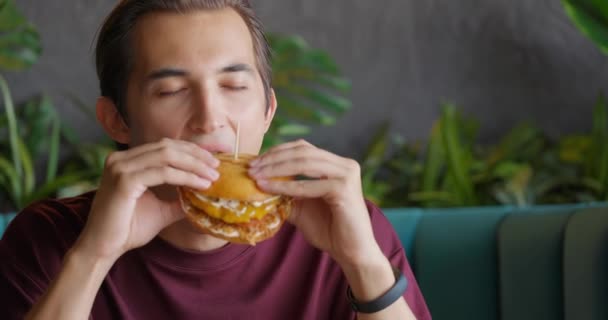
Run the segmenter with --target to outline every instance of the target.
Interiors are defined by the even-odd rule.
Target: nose
[[[192,109],[193,107],[192,115],[189,122],[189,126],[192,131],[202,133],[211,133],[224,126],[223,116],[221,107],[218,102],[219,102],[211,91],[204,88],[201,88],[197,90],[195,97],[192,102]]]

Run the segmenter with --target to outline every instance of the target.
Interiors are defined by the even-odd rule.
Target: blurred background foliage
[[[608,115],[605,100],[600,96],[594,110],[591,132],[567,136],[557,140],[551,139],[531,123],[523,123],[510,130],[497,145],[483,145],[477,142],[476,134],[479,124],[473,119],[462,115],[454,105],[446,104],[442,107],[442,115],[432,127],[428,144],[408,143],[389,135],[386,127],[380,128],[363,159],[362,164],[364,191],[367,197],[384,207],[405,207],[409,206],[440,207],[498,205],[528,206],[539,204],[551,204],[608,201]],[[394,150],[388,153],[389,145]]]
[[[363,188],[366,196],[383,207],[402,207],[406,206],[439,207],[501,205],[528,206],[538,204],[608,201],[608,113],[605,98],[600,95],[594,108],[589,131],[552,139],[532,123],[523,123],[511,129],[495,145],[479,144],[478,131],[483,125],[451,103],[443,103],[441,115],[429,132],[428,141],[408,141],[390,133],[399,129],[385,124],[380,127],[361,158]],[[8,84],[0,74],[3,111],[0,116],[0,211],[20,209],[32,201],[50,196],[69,196],[96,188],[107,154],[113,150],[113,143],[108,140],[84,144],[68,125],[62,122],[51,100],[43,94],[15,107]],[[338,63],[326,52],[312,47],[298,35],[268,34],[273,53],[273,83],[280,107],[265,139],[263,148],[309,134],[317,126],[332,126],[353,105],[347,96],[351,89],[351,81],[340,73]],[[35,28],[20,14],[11,0],[0,0],[0,71],[18,71],[27,69],[37,61],[42,51],[40,40]],[[582,33],[594,41],[603,52],[608,53],[608,3],[600,0],[564,0],[563,5],[567,14]],[[92,107],[76,100],[73,104],[86,111]]]
[[[442,115],[435,123],[429,135],[429,142],[424,146],[420,143],[409,144],[389,136],[386,126],[380,128],[363,159],[364,185],[365,194],[380,205],[386,207],[418,206],[435,207],[498,205],[528,206],[538,204],[549,204],[608,201],[608,113],[605,98],[600,95],[594,108],[593,117],[590,121],[591,131],[562,137],[556,140],[551,139],[531,123],[523,123],[515,127],[495,146],[477,144],[476,133],[479,125],[473,118],[463,116],[453,104],[442,105]],[[601,0],[562,0],[564,10],[579,30],[595,43],[604,53],[608,54],[608,2]],[[388,146],[394,146],[394,151],[387,156]]]

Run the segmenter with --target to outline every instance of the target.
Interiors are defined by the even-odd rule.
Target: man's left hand
[[[318,148],[303,140],[277,145],[251,163],[250,175],[257,180],[259,187],[266,192],[285,195],[294,197],[294,206],[288,220],[297,227],[312,245],[328,253],[341,265],[354,266],[365,263],[367,259],[383,255],[374,237],[369,215],[362,192],[360,166],[355,160],[344,158]],[[307,178],[288,181],[280,180],[272,180],[273,177],[302,176]]]

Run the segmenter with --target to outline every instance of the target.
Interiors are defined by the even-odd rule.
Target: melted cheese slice
[[[207,197],[196,193],[191,193],[197,198],[196,207],[204,211],[210,216],[217,219],[220,219],[228,223],[246,223],[253,219],[261,219],[267,213],[275,210],[280,201],[280,196],[271,197],[263,201],[242,202],[237,200],[219,199]]]

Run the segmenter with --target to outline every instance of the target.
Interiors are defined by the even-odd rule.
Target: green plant
[[[597,195],[600,199],[608,201],[608,107],[603,96],[600,95],[593,112],[593,123],[591,133],[584,135],[574,135],[566,137],[561,143],[559,147],[559,156],[562,161],[578,168],[577,174],[583,178],[583,183]]]
[[[304,39],[298,36],[294,36],[275,34],[269,34],[268,39],[273,52],[272,62],[273,74],[273,85],[278,103],[278,110],[266,136],[264,140],[264,148],[277,144],[290,137],[307,135],[311,130],[311,125],[333,125],[336,121],[336,117],[342,114],[351,107],[351,102],[340,95],[349,92],[351,85],[349,81],[340,75],[339,67],[328,54],[322,50],[311,48]]]
[[[387,149],[390,142],[388,139],[388,131],[389,127],[388,123],[384,123],[373,138],[364,156],[364,160],[361,164],[362,180],[363,191],[370,200],[378,202],[386,196],[390,189],[390,184],[386,181],[376,181],[374,180],[378,174],[379,170],[381,170],[382,162],[387,152]]]
[[[22,70],[28,68],[36,62],[42,51],[38,34],[35,29],[24,17],[17,9],[14,2],[10,0],[0,0],[0,69],[9,70]]]
[[[72,148],[73,152],[71,157],[62,168],[62,172],[81,173],[85,178],[73,182],[62,186],[56,190],[56,197],[67,197],[74,196],[96,189],[100,181],[107,156],[115,149],[114,143],[108,139],[103,139],[105,140],[94,143],[81,144],[79,143],[73,144]]]
[[[0,199],[4,209],[19,209],[33,200],[48,196],[62,186],[83,178],[84,175],[74,173],[58,175],[59,152],[62,132],[67,136],[67,128],[62,128],[59,118],[50,100],[46,97],[32,99],[16,110],[8,84],[4,77],[0,75],[0,91],[5,112],[0,117],[0,148],[1,152],[0,160]],[[41,52],[39,37],[33,26],[18,12],[14,3],[8,0],[0,0],[0,69],[17,71],[26,69],[36,62]],[[46,154],[46,170],[41,182],[37,181],[35,159],[41,158]]]
[[[390,146],[387,125],[382,125],[363,158],[363,189],[367,197],[384,207],[420,206],[425,207],[447,207],[493,205],[527,206],[531,205],[599,201],[608,201],[606,194],[607,138],[608,108],[600,98],[594,113],[594,128],[590,134],[563,137],[560,141],[552,141],[537,128],[529,124],[522,124],[515,127],[495,146],[480,145],[476,141],[477,122],[460,115],[456,107],[448,104],[443,106],[441,115],[432,128],[428,144],[422,149],[419,144],[393,143],[396,151],[390,155],[385,152]]]
[[[465,119],[458,113],[454,105],[446,105],[442,110],[442,116],[433,127],[427,153],[427,161],[424,166],[422,181],[422,192],[410,194],[411,199],[422,199],[430,205],[437,203],[446,202],[455,205],[466,205],[471,206],[478,205],[479,201],[474,192],[474,186],[470,174],[474,166],[473,145],[472,141],[477,127],[476,123],[469,119]]]
[[[475,142],[475,122],[462,117],[452,105],[444,105],[440,119],[433,126],[428,143],[424,151],[417,145],[398,145],[394,154],[384,156],[387,145],[386,126],[382,127],[368,150],[377,150],[365,153],[362,164],[371,163],[363,168],[371,170],[363,175],[363,186],[365,194],[382,206],[415,206],[440,207],[490,205],[500,204],[522,206],[537,204],[608,201],[608,110],[604,98],[600,96],[593,113],[593,125],[590,133],[567,136],[558,141],[551,140],[537,128],[529,124],[522,124],[514,128],[495,146],[481,146]],[[604,53],[608,54],[608,2],[604,0],[562,0],[565,11],[579,30],[594,42]]]
[[[594,111],[594,117],[593,130],[591,135],[585,138],[580,136],[578,141],[584,143],[585,148],[579,150],[585,150],[584,172],[588,180],[587,183],[594,186],[603,199],[608,200],[608,123],[605,99],[601,95]],[[562,0],[565,11],[579,30],[594,42],[604,54],[608,54],[608,2],[601,0]]]
[[[608,54],[608,2],[601,0],[561,0],[566,13],[571,19],[580,31],[593,41],[594,41],[603,52]]]
[[[4,190],[2,198],[9,201],[13,209],[20,209],[32,201],[52,195],[60,188],[87,177],[83,172],[65,172],[58,175],[59,167],[60,145],[62,136],[67,137],[71,135],[67,129],[61,126],[60,119],[48,97],[44,96],[30,99],[15,112],[11,96],[5,81],[0,78],[0,90],[4,97],[6,116],[2,117],[2,122],[15,129],[9,131],[8,140],[0,141],[0,148],[3,154],[12,154],[12,161],[8,158],[0,156],[0,189]],[[36,176],[36,159],[44,159],[45,167],[44,176]],[[16,149],[12,147],[14,142]]]
[[[35,63],[41,51],[38,34],[35,30],[17,10],[15,4],[8,0],[0,0],[0,69],[7,70],[23,70]],[[9,157],[0,156],[0,184],[9,194],[10,199],[14,202],[20,201],[22,194],[33,188],[33,177],[31,173],[31,159],[19,138],[17,123],[13,103],[6,80],[0,74],[0,90],[3,96],[3,102],[6,116],[2,119],[2,133],[8,135]]]

